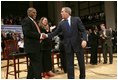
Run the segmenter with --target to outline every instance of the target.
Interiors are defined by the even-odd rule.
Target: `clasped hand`
[[[85,48],[87,44],[87,42],[83,40],[81,44],[82,48]]]
[[[47,38],[47,34],[43,33],[41,33],[41,35],[40,39],[42,39],[42,40],[46,38]]]

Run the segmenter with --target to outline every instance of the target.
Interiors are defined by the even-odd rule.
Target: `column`
[[[51,21],[54,22],[53,25],[55,22],[55,17],[54,12],[55,14],[54,7],[54,1],[48,1],[48,16]]]
[[[79,16],[79,12],[78,3],[77,1],[73,1],[72,3],[71,1],[71,8],[72,6],[71,10],[72,8],[72,13],[74,13],[73,16]]]
[[[29,1],[29,7],[33,7],[33,1]]]
[[[63,2],[61,1],[56,1],[54,5],[55,5],[54,9],[55,8],[54,12],[55,10],[55,23],[58,24],[58,23],[61,19],[61,10],[63,6]]]
[[[106,26],[109,27],[111,27],[114,31],[116,26],[115,20],[115,17],[118,17],[116,16],[115,15],[115,11],[116,13],[114,6],[114,2],[112,1],[106,1],[104,2],[105,8],[105,12],[106,22]]]

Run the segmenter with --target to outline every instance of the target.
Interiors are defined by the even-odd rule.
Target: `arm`
[[[112,38],[112,34],[111,31],[108,30],[108,33],[110,34],[106,35],[107,40],[108,39],[111,39]]]
[[[80,18],[78,17],[77,19],[78,27],[80,31],[82,34],[82,39],[85,41],[87,41],[87,34],[84,26]]]
[[[87,44],[86,40],[87,42],[87,34],[84,26],[80,18],[78,16],[77,21],[79,29],[82,34],[82,39],[83,39],[81,44],[82,48],[85,48]]]
[[[26,21],[26,19],[23,23],[22,21],[22,26],[24,35],[25,37],[39,40],[40,38],[40,34],[38,32],[32,31],[32,29],[30,21]]]
[[[48,38],[50,38],[50,39],[57,35],[61,32],[61,24],[59,22],[59,24],[55,30],[55,31],[48,34]]]

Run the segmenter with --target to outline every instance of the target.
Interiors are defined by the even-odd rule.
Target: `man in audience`
[[[112,34],[110,30],[105,28],[105,24],[101,24],[100,27],[101,28],[100,35],[102,42],[103,53],[104,63],[102,64],[107,64],[107,52],[109,52],[109,63],[112,64],[113,62],[113,58],[112,49],[113,43],[112,45],[112,41],[111,37],[112,39]]]

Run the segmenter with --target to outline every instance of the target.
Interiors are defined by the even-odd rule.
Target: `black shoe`
[[[102,63],[105,64],[107,64],[107,62]]]
[[[93,63],[90,65],[97,65],[97,63]]]
[[[112,64],[112,62],[108,63],[111,64]]]
[[[78,78],[82,79],[85,79],[85,76],[81,76]]]

